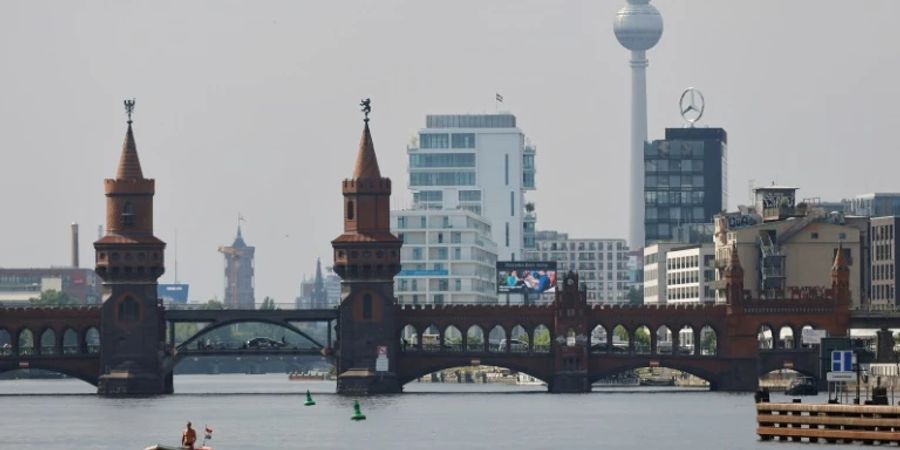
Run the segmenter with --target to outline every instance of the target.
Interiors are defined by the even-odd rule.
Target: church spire
[[[135,99],[130,100],[125,100],[125,106],[128,117],[128,125],[126,134],[122,149],[116,176],[116,179],[144,179],[136,148],[132,127],[132,116],[135,103]]]

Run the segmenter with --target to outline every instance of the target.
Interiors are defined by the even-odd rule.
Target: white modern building
[[[516,124],[516,116],[506,113],[474,115],[427,115],[426,127],[420,130],[414,143],[407,148],[409,159],[409,188],[413,193],[413,209],[444,209],[447,204],[485,217],[492,227],[492,239],[497,245],[496,255],[501,260],[522,260],[528,234],[533,231],[533,220],[528,224],[524,192],[535,189],[535,148],[527,143],[525,136]]]
[[[497,245],[491,240],[491,225],[483,217],[469,210],[444,208],[446,209],[416,209],[391,212],[391,229],[403,242],[401,250],[401,271],[395,278],[395,296],[401,304],[480,304],[497,302],[496,279]]]
[[[594,303],[623,303],[628,301],[628,292],[632,285],[629,275],[628,258],[629,249],[624,239],[586,239],[570,238],[568,234],[555,231],[536,231],[535,236],[535,249],[526,252],[526,259],[537,261],[557,261],[557,269],[560,275],[570,270],[577,272],[586,289],[588,301]]]
[[[666,304],[666,298],[667,290],[666,282],[667,254],[670,250],[685,245],[682,243],[657,243],[643,249],[643,253],[644,267],[643,271],[644,279],[644,287],[643,291],[645,304]]]
[[[715,246],[711,243],[682,247],[674,248],[666,252],[666,292],[665,303],[715,303]]]

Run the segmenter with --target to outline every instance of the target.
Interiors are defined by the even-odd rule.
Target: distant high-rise
[[[666,138],[647,144],[644,154],[645,186],[644,190],[645,212],[645,245],[651,245],[657,242],[675,241],[694,244],[712,241],[714,216],[727,208],[727,133],[722,128],[666,128]]]
[[[630,210],[629,243],[632,249],[642,248],[644,244],[643,217],[644,210],[643,193],[643,152],[644,144],[647,138],[646,71],[648,64],[646,52],[658,42],[663,32],[663,20],[658,10],[649,4],[649,0],[628,0],[628,4],[617,13],[614,25],[614,30],[616,37],[622,46],[631,51],[630,65],[632,69],[632,88],[631,101],[632,105],[631,130]]]
[[[237,309],[255,309],[254,286],[254,258],[255,248],[246,244],[242,236],[240,225],[238,225],[237,234],[231,246],[222,246],[218,249],[224,255],[226,264],[225,271],[225,291],[224,302],[226,307]]]

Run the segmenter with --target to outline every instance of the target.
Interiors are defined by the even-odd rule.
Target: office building
[[[897,300],[898,267],[900,267],[900,259],[898,259],[898,241],[894,235],[900,223],[900,216],[872,217],[870,223],[871,284],[869,288],[870,304],[880,306],[895,306],[900,305]]]
[[[733,213],[718,215],[715,220],[716,298],[718,302],[725,302],[724,272],[733,248],[737,249],[739,258],[744,269],[744,287],[754,299],[798,298],[821,295],[823,290],[831,286],[830,270],[838,250],[842,248],[851,273],[850,282],[851,304],[859,305],[864,297],[862,293],[865,287],[862,274],[865,270],[862,256],[866,253],[861,241],[865,221],[852,221],[839,214],[830,214],[821,209],[795,203],[797,188],[784,186],[768,186],[755,189],[756,206],[744,209],[744,216]]]
[[[242,236],[241,228],[239,224],[236,236],[231,246],[220,246],[219,250],[225,257],[225,288],[224,303],[227,308],[240,309],[255,309],[254,291],[255,287],[254,263],[255,247],[247,245]]]
[[[532,261],[541,261],[556,262],[558,272],[562,274],[571,270],[577,272],[587,292],[587,301],[595,303],[623,303],[628,301],[628,292],[632,285],[628,262],[629,247],[624,239],[608,239],[570,238],[568,234],[555,231],[537,231],[535,235],[535,248],[526,253],[526,259]]]
[[[674,248],[666,253],[666,298],[665,303],[671,304],[684,303],[715,303],[714,283],[715,279],[715,246],[711,243]]]
[[[419,131],[416,143],[407,148],[409,160],[409,187],[413,194],[413,209],[442,209],[447,204],[485,217],[492,228],[492,240],[497,246],[497,257],[502,260],[521,260],[527,234],[533,230],[533,221],[526,221],[525,192],[535,189],[535,147],[527,143],[525,136],[517,126],[515,116],[507,113],[477,115],[427,115],[425,128]]]
[[[843,200],[845,207],[844,211],[847,215],[877,217],[886,216],[900,216],[900,193],[870,193],[857,196],[853,198]]]
[[[658,242],[675,242],[694,243],[711,242],[713,217],[727,208],[727,134],[723,128],[666,128],[665,140],[656,140],[645,147],[644,158],[645,241],[648,246]]]
[[[497,246],[491,239],[491,224],[481,216],[470,210],[442,208],[438,209],[416,209],[391,212],[391,230],[403,243],[401,249],[401,270],[395,277],[395,296],[401,304],[481,304],[497,302],[496,279]]]

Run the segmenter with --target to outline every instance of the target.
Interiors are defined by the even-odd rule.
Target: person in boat
[[[187,448],[193,450],[196,439],[196,431],[192,427],[191,421],[186,423],[186,428],[183,432],[182,439],[182,447]]]

